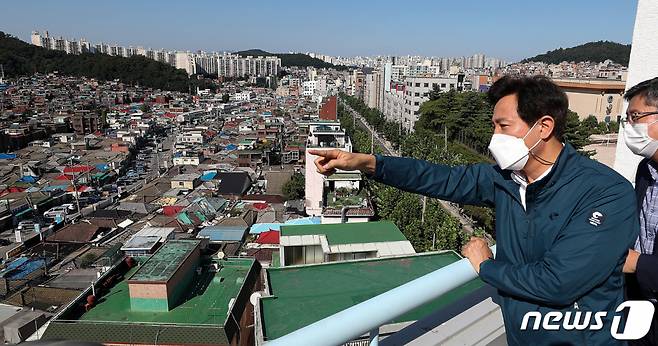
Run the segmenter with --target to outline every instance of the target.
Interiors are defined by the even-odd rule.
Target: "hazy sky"
[[[166,0],[152,1],[124,0],[98,1],[53,1],[13,0],[4,2],[0,11],[0,30],[14,35],[28,42],[31,30],[48,30],[52,34],[69,38],[85,37],[92,43],[102,42],[174,50],[232,51],[259,47],[270,52],[311,51],[334,55],[421,55],[452,56],[471,55],[479,52],[513,61],[560,47],[568,47],[595,40],[609,40],[624,43],[631,42],[637,0],[473,0],[469,1],[441,0],[390,1],[386,0],[370,1],[355,0],[317,1],[258,0],[172,1]]]

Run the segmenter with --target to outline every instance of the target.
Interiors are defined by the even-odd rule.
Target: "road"
[[[367,122],[361,115],[340,99],[341,104],[357,119],[361,126],[368,130],[368,132],[372,133],[376,143],[390,156],[399,156],[399,153],[396,152],[389,141],[385,140],[378,132],[373,131],[372,127]],[[462,213],[461,209],[458,205],[445,200],[437,199],[442,207],[452,216],[459,220],[463,229],[468,236],[473,235],[475,228],[473,221],[467,216]]]

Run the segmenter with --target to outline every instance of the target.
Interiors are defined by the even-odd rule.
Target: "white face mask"
[[[506,170],[515,170],[517,171],[523,169],[529,158],[530,151],[536,147],[542,139],[539,139],[530,149],[525,145],[524,138],[530,133],[537,123],[536,121],[523,138],[519,138],[514,136],[503,134],[494,134],[492,137],[488,148],[501,169]]]
[[[648,127],[658,121],[653,121],[655,122],[647,123],[625,124],[624,131],[625,142],[627,146],[634,154],[642,156],[646,158],[651,158],[658,149],[658,141],[651,138],[648,134]]]

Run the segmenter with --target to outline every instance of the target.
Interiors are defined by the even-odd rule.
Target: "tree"
[[[305,194],[305,179],[303,174],[296,173],[291,176],[290,180],[283,185],[283,192],[284,196],[283,196],[285,200],[294,200],[303,198]]]
[[[580,123],[581,131],[582,133],[587,135],[588,137],[593,134],[598,134],[598,122],[595,116],[591,115],[590,115],[582,121]]]
[[[590,143],[589,138],[590,134],[585,127],[581,126],[581,123],[578,116],[576,112],[568,111],[565,127],[564,140],[572,145],[573,147],[582,152],[583,148]]]
[[[522,62],[537,61],[551,64],[558,64],[563,61],[574,62],[581,62],[585,61],[598,62],[602,62],[609,59],[617,63],[627,66],[630,57],[631,45],[627,45],[606,41],[600,41],[587,43],[574,47],[565,49],[561,48],[523,60]]]
[[[46,73],[57,71],[64,75],[89,77],[107,81],[117,79],[127,84],[134,85],[138,84],[145,87],[186,92],[190,83],[194,88],[204,81],[191,80],[184,70],[141,56],[133,56],[128,58],[98,53],[68,54],[62,51],[50,50],[28,44],[0,31],[0,63],[3,64],[5,73],[9,76],[15,77],[34,74],[35,72]]]
[[[228,103],[230,98],[230,97],[228,93],[224,93],[222,96],[222,103]]]

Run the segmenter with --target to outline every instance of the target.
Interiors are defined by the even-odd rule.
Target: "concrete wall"
[[[630,56],[626,90],[642,81],[658,76],[658,34],[658,1],[652,0],[638,0],[637,10],[632,43],[632,47]],[[626,146],[623,135],[623,128],[620,126],[619,138],[617,143],[616,158],[614,168],[617,171],[629,180],[633,182],[636,169],[641,157],[633,154]],[[625,103],[621,113],[625,113],[628,104]]]
[[[604,92],[593,90],[580,90],[563,88],[567,95],[569,100],[569,109],[577,113],[581,121],[591,115],[595,116],[599,122],[603,121],[608,114],[612,121],[617,121],[617,116],[621,114],[623,106],[623,98],[621,93]],[[607,109],[609,105],[611,106],[610,113],[607,114]],[[608,102],[609,97],[612,97],[612,102]]]

